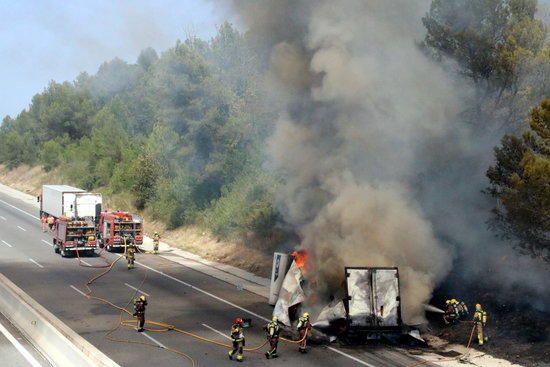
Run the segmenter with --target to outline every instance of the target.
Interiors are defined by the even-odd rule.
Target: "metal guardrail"
[[[120,366],[70,328],[28,295],[2,274],[0,272],[0,312],[27,337],[30,342],[55,366],[78,366],[120,367]]]

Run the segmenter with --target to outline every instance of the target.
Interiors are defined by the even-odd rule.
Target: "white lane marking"
[[[188,283],[182,281],[176,278],[157,270],[137,261],[136,263],[148,269],[164,276],[197,291],[217,300],[240,310],[258,318],[267,322],[271,321],[270,320],[254,312],[242,307],[235,304],[229,301],[217,296],[202,289],[194,286]]]
[[[4,201],[0,199],[0,202],[13,208],[37,220],[41,219],[40,218],[33,215],[15,206]]]
[[[5,244],[6,245],[11,248],[12,247],[14,247],[12,245],[3,240],[1,242]]]
[[[0,219],[5,220],[6,220],[6,218],[2,216],[0,216]]]
[[[80,262],[90,267],[92,266],[92,265],[85,261],[81,259],[79,259]]]
[[[151,296],[147,293],[143,291],[139,290],[139,289],[132,286],[127,283],[124,283],[126,286],[144,295],[148,297],[149,297]]]
[[[18,226],[17,226],[20,230],[25,231],[27,230],[23,228],[24,227]]]
[[[208,325],[203,323],[202,326],[203,326],[218,334],[227,339],[231,340],[231,338],[227,335]]]
[[[148,266],[140,262],[136,261],[136,263],[146,268],[166,277],[197,291],[213,298],[221,302],[229,305],[256,317],[267,322],[271,321],[270,320],[252,311],[248,310],[233,303],[217,296],[192,285]],[[332,347],[327,348],[332,351],[348,358],[368,367],[375,367],[357,358],[336,349]],[[28,213],[23,210],[12,205],[0,199],[0,202],[13,208],[37,220],[41,219]],[[86,297],[86,294],[85,294],[75,287],[71,285],[71,287],[79,293]],[[148,335],[143,333],[147,337],[154,341],[162,347],[166,348],[161,344]],[[1,241],[6,244],[8,244],[4,241]]]
[[[164,349],[167,349],[167,347],[152,337],[147,334],[148,333],[142,332],[141,334],[148,338],[155,343],[160,347]]]
[[[334,352],[350,359],[362,365],[370,367],[375,367],[375,366],[359,359],[346,353],[339,350],[333,347],[326,348]]]
[[[89,297],[83,292],[73,285],[70,285],[70,289],[71,288],[80,294],[87,298]]]
[[[247,313],[267,322],[271,321],[270,320],[254,312],[239,306],[233,303],[215,295],[178,279],[163,272],[155,269],[137,261],[136,263],[150,270],[166,277],[186,286],[215,299]],[[350,359],[362,365],[369,367],[376,367],[355,357],[336,349],[332,347],[328,347],[328,349],[340,355]],[[202,325],[205,326],[205,324]]]
[[[47,241],[43,240],[41,240],[41,241],[50,246],[53,247],[53,244]]]
[[[31,365],[31,366],[36,367],[42,367],[42,365],[32,356],[14,336],[1,324],[0,325],[0,331],[12,344]]]
[[[29,261],[33,263],[39,267],[42,268],[44,268],[44,266],[43,266],[34,260],[35,259],[29,258]]]

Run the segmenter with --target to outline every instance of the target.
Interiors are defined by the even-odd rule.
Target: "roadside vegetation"
[[[28,108],[15,117],[5,117],[0,128],[0,163],[10,168],[41,165],[47,171],[63,172],[66,181],[89,190],[100,189],[107,194],[131,196],[134,207],[171,229],[193,224],[207,228],[222,238],[254,238],[280,245],[292,231],[286,228],[275,204],[275,191],[282,178],[265,168],[264,148],[279,110],[261,87],[268,65],[264,50],[258,49],[250,35],[240,33],[229,24],[223,24],[211,41],[190,38],[159,54],[152,48],[143,50],[134,64],[117,59],[102,64],[94,76],[83,73],[72,82],[52,82],[40,93],[34,96]],[[522,247],[533,253],[548,251],[550,214],[549,101],[540,102],[548,97],[550,74],[550,49],[544,24],[536,18],[537,1],[533,0],[434,0],[423,20],[427,33],[421,47],[437,62],[444,63],[457,76],[476,85],[477,102],[464,108],[464,116],[479,131],[490,129],[503,138],[501,146],[495,149],[496,164],[487,171],[490,184],[488,193],[499,199],[502,205],[495,209],[495,231],[517,239]],[[540,104],[531,113],[529,124],[524,124],[531,108]]]

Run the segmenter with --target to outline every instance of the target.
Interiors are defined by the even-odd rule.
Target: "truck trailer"
[[[409,332],[402,320],[399,275],[398,267],[345,267],[345,286],[347,296],[344,300],[347,325],[345,339],[352,343],[363,342],[369,339],[377,339],[394,335],[398,336]]]
[[[102,198],[101,194],[87,192],[81,189],[65,185],[43,185],[41,195],[39,196],[40,206],[40,215],[50,215],[57,219],[60,218],[79,219],[86,218],[95,222],[101,212]]]
[[[130,244],[141,245],[143,242],[143,222],[142,218],[134,214],[128,212],[114,211],[105,211],[100,214],[97,227],[98,238],[100,247],[104,247],[109,251],[124,250],[124,246]]]

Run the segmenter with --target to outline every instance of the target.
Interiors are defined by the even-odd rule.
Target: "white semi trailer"
[[[43,185],[42,189],[42,193],[39,198],[40,202],[40,215],[50,215],[56,218],[63,218],[72,219],[83,218],[95,221],[101,212],[102,198],[101,194],[87,192],[81,189],[65,185]]]

